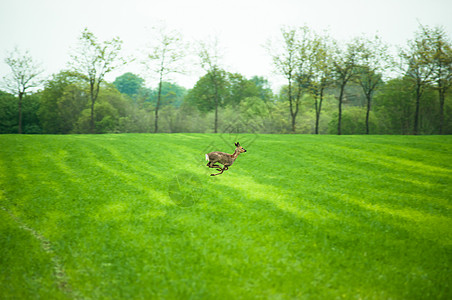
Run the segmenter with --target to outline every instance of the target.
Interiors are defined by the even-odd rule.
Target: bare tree
[[[90,120],[90,132],[95,134],[94,109],[95,103],[99,94],[100,86],[106,75],[126,62],[119,56],[122,45],[122,41],[117,37],[116,37],[109,41],[99,42],[92,32],[85,28],[80,37],[78,47],[71,55],[72,60],[69,64],[71,69],[81,75],[81,77],[89,83],[90,107],[91,111]]]
[[[9,53],[5,59],[5,63],[11,68],[11,74],[4,77],[5,87],[12,93],[18,96],[18,133],[22,134],[22,101],[24,96],[30,89],[38,87],[42,82],[39,76],[44,71],[41,67],[32,57],[28,51],[22,52],[17,48]]]
[[[170,73],[183,73],[184,70],[181,61],[184,57],[187,46],[183,43],[181,35],[179,32],[172,30],[168,30],[164,25],[159,28],[155,28],[156,36],[153,40],[156,43],[151,47],[150,52],[146,55],[146,59],[142,62],[148,71],[157,75],[159,80],[158,87],[157,100],[155,108],[155,122],[154,133],[158,132],[159,109],[162,101],[161,97],[162,85],[163,82]]]

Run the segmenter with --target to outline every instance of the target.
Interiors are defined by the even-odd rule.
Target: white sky
[[[110,39],[117,35],[124,41],[123,50],[127,56],[138,55],[150,42],[149,29],[163,21],[170,28],[179,30],[187,41],[202,40],[216,36],[224,50],[224,66],[227,71],[240,73],[248,77],[255,75],[267,77],[276,87],[281,83],[281,79],[274,75],[270,57],[263,46],[269,38],[278,38],[282,25],[301,26],[306,25],[318,31],[328,29],[332,36],[339,40],[344,40],[363,34],[373,35],[378,32],[386,42],[395,45],[404,45],[413,35],[419,24],[431,26],[443,25],[450,35],[452,31],[452,1],[448,0],[344,0],[340,1],[316,0],[191,0],[71,0],[0,0],[0,79],[9,72],[9,68],[4,62],[5,55],[16,46],[23,50],[29,50],[32,56],[42,64],[47,74],[56,73],[66,68],[71,47],[75,47],[82,30],[86,27],[102,40]],[[193,62],[187,62],[187,69],[192,71],[190,76],[175,76],[172,80],[190,89],[203,73]],[[137,63],[126,66],[107,77],[110,82],[117,76],[130,71],[148,79],[148,85],[154,88],[156,84],[147,78]]]

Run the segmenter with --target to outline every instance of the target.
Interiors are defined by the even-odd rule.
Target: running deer
[[[243,153],[247,151],[244,148],[240,146],[239,142],[235,143],[236,148],[234,153],[232,155],[227,153],[217,151],[206,154],[206,160],[208,161],[207,166],[211,168],[216,168],[218,169],[216,170],[221,172],[216,174],[211,174],[211,176],[214,176],[222,174],[225,170],[228,170],[228,167],[232,165],[237,158],[240,153]],[[215,163],[221,163],[223,166],[223,168],[220,166]]]

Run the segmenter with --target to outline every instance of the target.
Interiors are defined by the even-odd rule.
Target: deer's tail
[[[206,161],[210,161],[208,154],[205,154]]]

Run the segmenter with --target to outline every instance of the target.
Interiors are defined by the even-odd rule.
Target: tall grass
[[[106,299],[218,299],[295,298],[318,299],[346,298],[383,299],[451,299],[452,221],[452,136],[347,136],[253,135],[164,134],[148,135],[126,135],[24,136],[0,135],[0,298],[9,298]],[[240,155],[232,167],[219,176],[211,177],[212,170],[205,166],[204,153],[215,150],[232,153],[237,140],[248,152]]]

